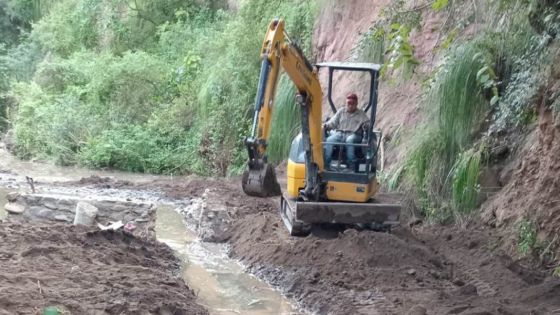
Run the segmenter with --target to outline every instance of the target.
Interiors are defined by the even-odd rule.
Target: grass
[[[483,66],[474,57],[479,51],[476,44],[468,44],[457,50],[438,79],[430,101],[437,107],[438,132],[441,137],[446,160],[445,161],[448,167],[456,161],[460,153],[468,144],[480,122],[483,114],[488,110],[488,104],[482,95],[476,79],[477,71]]]
[[[425,130],[416,136],[416,144],[407,162],[407,173],[411,176],[421,198],[426,215],[445,220],[451,212],[454,216],[469,213],[475,208],[478,194],[478,175],[480,168],[480,153],[469,148],[485,115],[489,109],[489,104],[482,94],[482,90],[478,84],[476,74],[482,66],[476,56],[481,49],[475,41],[456,48],[451,54],[438,74],[426,99],[429,111],[435,123],[425,126]]]
[[[389,191],[395,191],[399,185],[401,178],[402,173],[403,175],[404,165],[401,165],[401,166],[395,169],[395,171],[390,174],[387,180],[387,187]]]
[[[293,138],[300,132],[300,111],[295,102],[295,89],[288,77],[283,75],[279,83],[275,100],[274,110],[272,118],[272,126],[267,153],[270,162],[277,163],[287,158]]]
[[[452,201],[453,207],[456,217],[470,214],[472,210],[476,208],[477,203],[477,199],[480,189],[478,182],[479,178],[480,165],[481,161],[481,155],[480,151],[475,151],[471,149],[461,154],[450,172],[452,176]]]

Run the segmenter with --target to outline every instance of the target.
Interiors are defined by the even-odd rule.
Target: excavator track
[[[291,236],[299,236],[304,237],[309,235],[311,231],[312,225],[295,219],[295,201],[288,199],[283,194],[280,200],[279,212],[283,222]]]

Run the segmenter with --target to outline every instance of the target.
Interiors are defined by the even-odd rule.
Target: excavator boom
[[[322,92],[316,72],[298,47],[286,36],[284,21],[275,19],[270,24],[261,49],[261,57],[262,61],[257,93],[255,103],[255,110],[251,136],[245,139],[245,143],[248,150],[249,160],[242,178],[242,186],[245,193],[252,196],[265,197],[280,195],[281,191],[273,168],[267,161],[266,150],[270,133],[272,113],[274,105],[274,99],[281,67],[291,79],[299,93],[297,98],[302,110],[302,129],[307,131],[304,138],[308,175],[308,194],[318,198],[317,189],[312,189],[318,186],[317,175],[323,167],[323,152],[322,145],[321,110]]]

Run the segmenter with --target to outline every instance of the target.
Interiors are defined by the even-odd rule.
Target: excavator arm
[[[306,185],[301,197],[310,200],[317,200],[319,196],[319,175],[323,168],[322,127],[321,123],[322,115],[322,92],[316,71],[297,46],[290,40],[285,31],[284,21],[280,19],[274,19],[270,24],[263,42],[261,53],[262,62],[255,104],[254,116],[251,134],[245,141],[249,156],[249,160],[242,181],[243,190],[249,195],[263,197],[280,195],[281,191],[277,181],[273,167],[268,163],[266,154],[268,141],[271,130],[275,94],[281,68],[284,70],[294,84],[298,92],[296,99],[301,109],[302,138],[306,157]]]

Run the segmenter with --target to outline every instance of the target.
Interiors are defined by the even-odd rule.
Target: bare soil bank
[[[178,275],[179,265],[171,250],[165,245],[152,240],[141,239],[122,232],[98,231],[88,228],[62,224],[25,224],[1,223],[0,228],[0,314],[40,314],[45,307],[52,306],[57,307],[67,314],[208,314],[206,310],[195,302],[195,296]]]
[[[100,185],[98,178],[83,179],[81,184],[144,189],[158,189],[172,199],[200,197],[204,193],[210,205],[220,205],[230,219],[224,236],[216,237],[231,244],[231,256],[242,261],[252,273],[276,286],[307,311],[320,314],[554,314],[560,311],[560,280],[541,270],[531,269],[512,259],[500,247],[500,230],[475,223],[466,229],[453,226],[431,226],[397,227],[391,234],[363,230],[319,227],[307,238],[289,237],[276,211],[277,198],[263,199],[243,195],[238,179],[225,180],[190,178],[172,181],[155,181],[150,184],[135,184],[106,180]]]
[[[153,183],[169,195],[177,198],[196,195],[205,187],[211,187],[206,193],[213,201],[219,200],[225,207],[231,220],[224,239],[232,246],[231,255],[245,263],[252,272],[276,286],[306,310],[320,314],[549,314],[560,310],[560,280],[540,271],[526,268],[496,249],[494,229],[479,226],[462,229],[452,226],[398,227],[391,234],[351,229],[318,228],[308,238],[295,238],[288,235],[276,211],[276,199],[258,199],[244,195],[237,180],[227,181],[191,179],[172,183]]]

